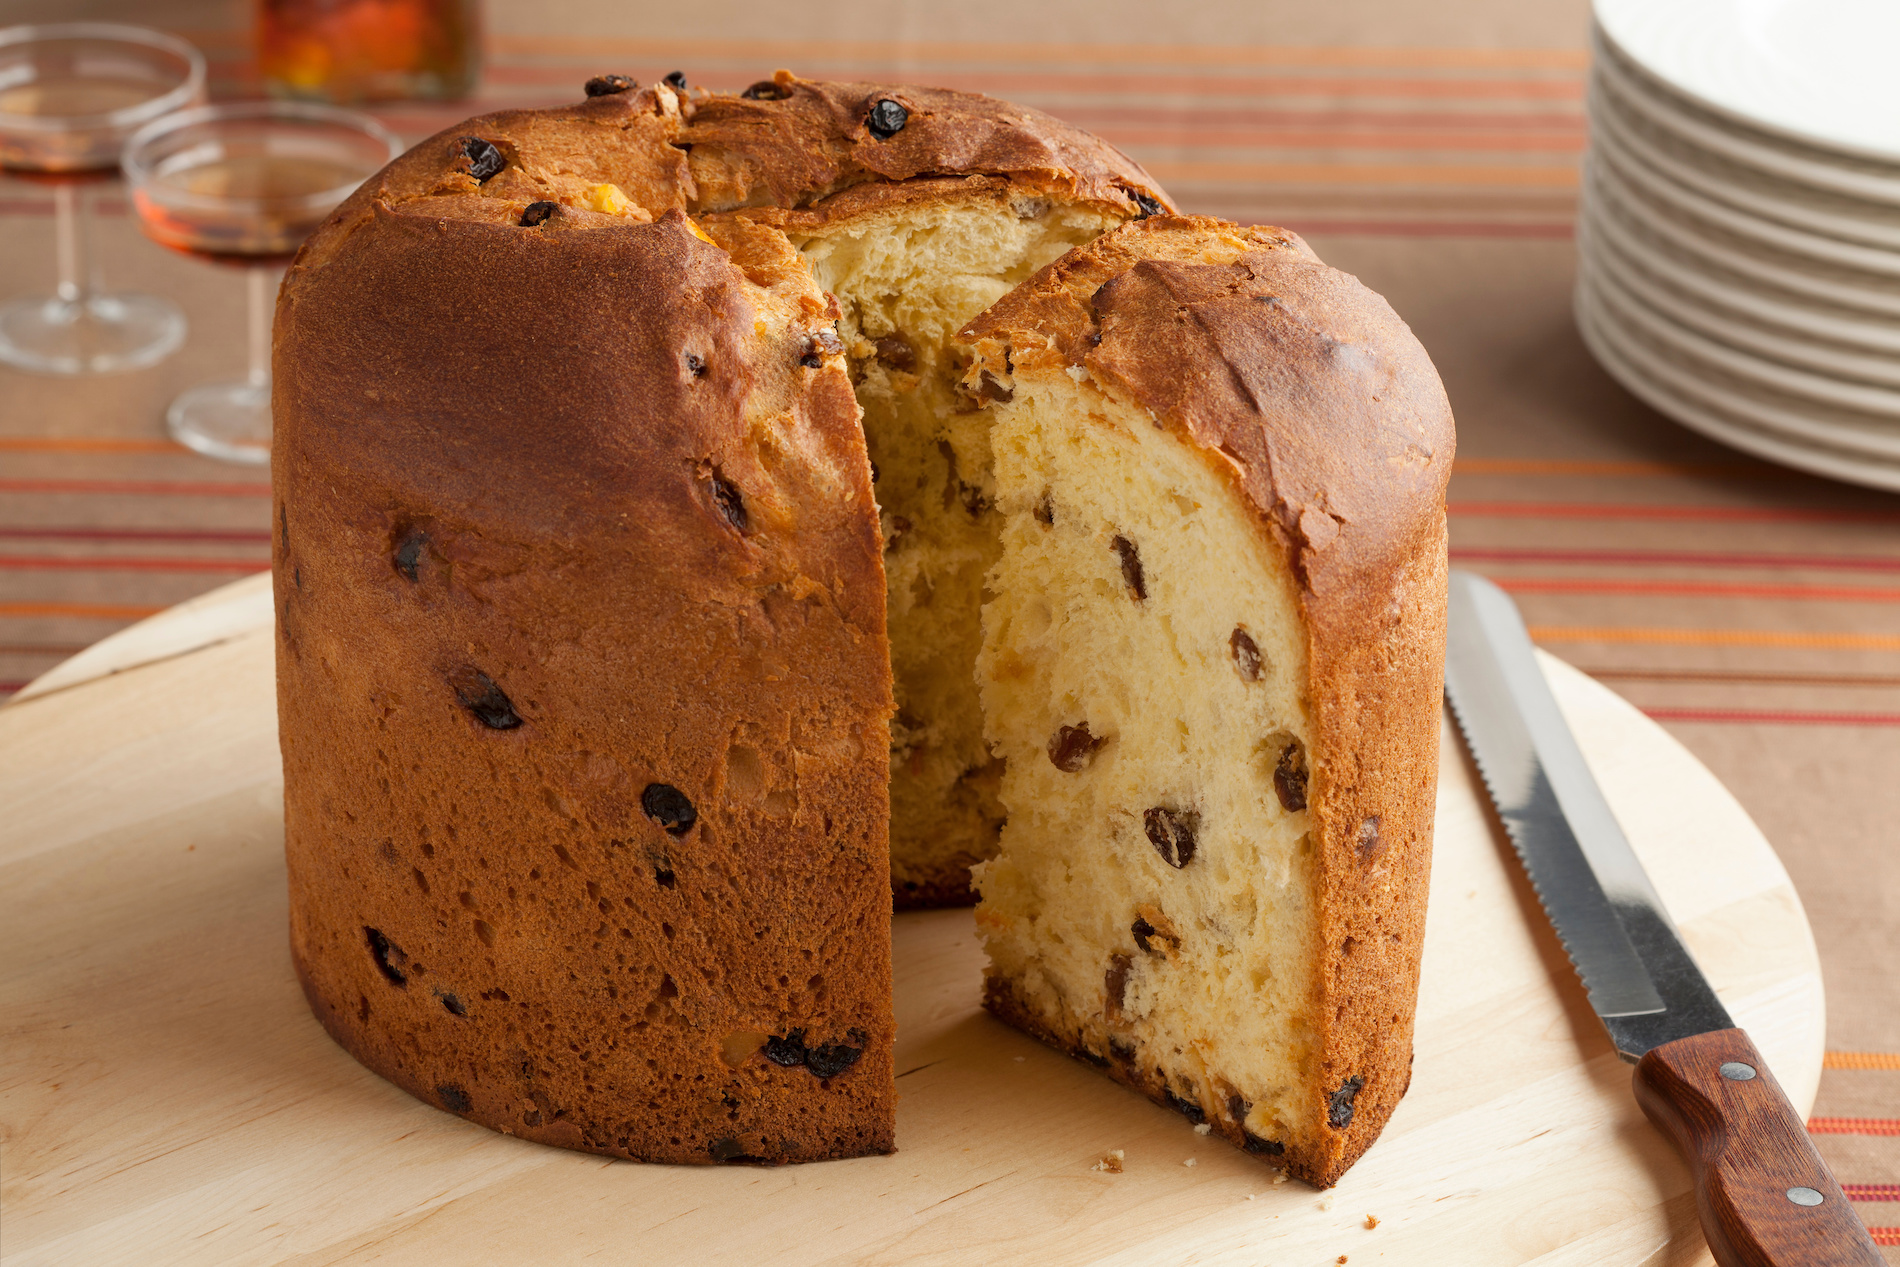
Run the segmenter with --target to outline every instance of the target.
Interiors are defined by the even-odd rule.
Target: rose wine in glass
[[[466,96],[479,71],[479,0],[257,0],[257,61],[271,95],[343,103],[410,98],[449,99]]]
[[[174,400],[167,411],[168,429],[179,442],[208,455],[237,462],[268,463],[271,437],[270,380],[271,285],[305,240],[350,193],[403,150],[398,139],[368,116],[330,106],[272,101],[201,107],[159,120],[131,137],[122,159],[135,209],[146,234],[166,247],[213,262],[243,266],[247,272],[248,371],[244,380],[193,387]]]
[[[0,165],[16,176],[51,187],[55,205],[55,261],[58,279],[55,295],[0,303],[0,361],[40,373],[75,374],[130,369],[153,364],[181,346],[186,330],[185,317],[173,303],[155,297],[103,291],[89,256],[89,189],[112,176],[126,138],[140,126],[203,98],[205,66],[202,56],[186,42],[154,30],[108,23],[59,23],[0,29]]]

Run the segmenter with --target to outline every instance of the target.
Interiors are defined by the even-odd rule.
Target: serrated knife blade
[[[1473,573],[1452,572],[1446,674],[1447,697],[1483,782],[1547,915],[1584,983],[1591,1002],[1624,1059],[1634,1062],[1653,1046],[1693,1034],[1732,1027],[1733,1022],[1686,948],[1596,782],[1547,684],[1516,606],[1501,589]]]
[[[1453,571],[1450,584],[1446,688],[1451,707],[1494,805],[1541,902],[1620,1055],[1636,1064],[1633,1092],[1647,1117],[1674,1142],[1692,1170],[1699,1220],[1718,1264],[1732,1267],[1880,1267],[1880,1252],[1816,1152],[1796,1111],[1747,1035],[1737,1028],[1685,946],[1591,773],[1551,693],[1515,604],[1500,588],[1472,574]]]

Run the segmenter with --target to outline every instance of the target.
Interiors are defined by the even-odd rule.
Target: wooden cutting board
[[[1446,733],[1413,1087],[1377,1144],[1330,1194],[1274,1180],[1276,1172],[979,1011],[980,956],[966,910],[906,915],[896,921],[900,1152],[889,1157],[770,1169],[645,1166],[546,1148],[490,1132],[421,1104],[353,1063],[309,1017],[288,964],[268,578],[251,578],[130,629],[58,668],[0,711],[0,1055],[5,1263],[419,1263],[688,1262],[728,1267],[773,1263],[1244,1263],[1680,1265],[1707,1262],[1684,1168],[1634,1106],[1629,1081],[1476,792],[1462,748]],[[1821,1067],[1824,1010],[1816,952],[1797,897],[1770,846],[1718,782],[1660,729],[1584,675],[1546,658],[1551,683],[1632,842],[1729,1008],[1752,1033],[1799,1109],[1811,1106]],[[1120,1175],[1092,1169],[1106,1149],[1127,1155]]]

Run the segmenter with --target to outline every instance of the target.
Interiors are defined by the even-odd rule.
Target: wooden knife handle
[[[1635,1098],[1653,1123],[1672,1138],[1692,1168],[1700,1222],[1713,1255],[1721,1267],[1885,1267],[1881,1253],[1813,1147],[1804,1125],[1745,1032],[1738,1028],[1701,1034],[1653,1048],[1638,1063],[1634,1077]]]

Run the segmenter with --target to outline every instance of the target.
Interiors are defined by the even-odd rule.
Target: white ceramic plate
[[[1853,483],[1890,491],[1900,491],[1900,462],[1863,454],[1818,446],[1757,427],[1694,395],[1687,394],[1651,377],[1623,354],[1623,347],[1601,324],[1586,291],[1580,287],[1576,297],[1576,314],[1583,341],[1604,369],[1635,396],[1680,424],[1744,452],[1794,468]]]
[[[1619,283],[1617,276],[1592,269],[1586,279],[1607,315],[1649,344],[1735,379],[1742,384],[1784,394],[1794,400],[1864,414],[1871,423],[1890,427],[1895,434],[1895,457],[1900,459],[1900,391],[1877,385],[1854,382],[1791,367],[1692,330],[1650,306]]]
[[[1587,224],[1578,225],[1579,266],[1600,284],[1614,287],[1683,328],[1752,355],[1829,377],[1900,388],[1900,356],[1875,354],[1816,339],[1754,316],[1760,310],[1726,305],[1690,288],[1674,285],[1623,254],[1607,237]]]
[[[1661,384],[1679,396],[1696,400],[1743,425],[1792,445],[1823,448],[1846,458],[1871,458],[1900,466],[1900,425],[1875,421],[1866,415],[1796,398],[1697,362],[1648,338],[1647,332],[1632,326],[1586,279],[1581,277],[1575,298],[1579,312],[1588,314],[1599,337],[1612,345],[1624,363],[1634,366],[1649,382]]]
[[[1900,279],[1900,243],[1890,246],[1849,241],[1813,231],[1812,223],[1790,223],[1762,217],[1742,199],[1742,206],[1711,198],[1678,178],[1680,167],[1665,160],[1647,159],[1617,126],[1615,104],[1605,101],[1592,111],[1591,153],[1614,169],[1621,181],[1645,198],[1769,248],[1786,251],[1848,270]],[[1900,231],[1900,209],[1894,210],[1896,228]]]
[[[1770,248],[1648,197],[1594,156],[1586,157],[1584,190],[1597,207],[1641,227],[1664,249],[1756,281],[1762,285],[1864,313],[1900,318],[1900,279],[1879,277]]]
[[[1900,165],[1819,150],[1740,126],[1673,93],[1627,62],[1600,32],[1594,42],[1593,70],[1618,98],[1653,124],[1695,147],[1800,184],[1892,205],[1900,205]]]
[[[1583,234],[1639,265],[1644,271],[1719,309],[1749,314],[1761,322],[1820,342],[1837,344],[1852,352],[1900,358],[1900,319],[1861,312],[1798,296],[1670,249],[1639,227],[1626,222],[1618,211],[1585,189],[1578,220]]]
[[[1591,75],[1589,117],[1592,147],[1611,145],[1652,168],[1665,171],[1680,185],[1707,199],[1789,225],[1864,244],[1900,249],[1900,207],[1853,198],[1776,177],[1695,147],[1649,123],[1618,98],[1600,75]]]
[[[1736,118],[1813,144],[1890,161],[1900,160],[1900,7],[1892,0],[1594,0],[1597,23],[1634,62],[1676,89]]]

